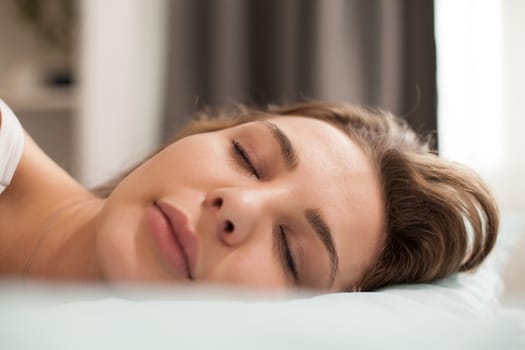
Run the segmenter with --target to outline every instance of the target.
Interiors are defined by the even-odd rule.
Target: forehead
[[[368,157],[358,145],[340,130],[326,122],[320,120],[302,117],[276,117],[269,119],[277,125],[289,136],[297,151],[300,162],[293,177],[302,202],[321,209],[331,229],[340,261],[340,276],[345,276],[345,280],[340,280],[340,284],[346,284],[351,280],[356,280],[372,261],[378,249],[381,237],[383,218],[383,208],[382,197],[377,173]]]
[[[328,123],[317,119],[302,117],[277,117],[269,119],[280,127],[293,141],[302,160],[314,161],[318,165],[325,166],[324,170],[331,170],[331,176],[344,175],[348,175],[350,170],[352,173],[373,171],[371,164],[361,148],[342,131]]]
[[[320,120],[302,117],[278,117],[269,119],[277,125],[288,135],[295,147],[301,162],[296,173],[320,184],[317,187],[323,195],[331,194],[332,203],[338,202],[339,204],[352,202],[357,193],[366,192],[373,186],[377,185],[377,179],[376,172],[371,162],[360,147],[349,137],[340,130],[328,123]]]

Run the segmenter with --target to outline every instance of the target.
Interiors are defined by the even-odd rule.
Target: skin
[[[381,192],[376,174],[370,162],[360,148],[341,131],[325,122],[309,118],[277,116],[268,120],[288,136],[297,152],[297,165],[292,169],[287,168],[282,159],[280,144],[272,136],[271,128],[263,122],[252,122],[216,132],[192,135],[172,144],[144,163],[124,179],[107,199],[97,198],[77,183],[45,156],[30,139],[13,182],[0,198],[0,250],[0,273],[45,278],[88,280],[194,283],[202,282],[284,290],[295,288],[305,288],[323,291],[339,291],[355,285],[379,252],[382,243],[384,214]],[[162,200],[181,209],[188,217],[190,226],[199,237],[199,256],[191,279],[166,265],[152,234],[147,215],[153,204]],[[324,245],[304,216],[305,209],[318,209],[331,231],[331,235],[339,261],[337,273],[330,279],[330,259]],[[281,227],[286,227],[284,233],[299,276],[299,281],[295,280],[282,256],[278,242]],[[233,147],[232,140],[240,144],[249,158],[249,164]],[[225,222],[233,223],[234,230],[226,229]]]

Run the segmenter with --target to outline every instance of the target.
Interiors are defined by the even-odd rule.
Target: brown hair
[[[242,107],[234,113],[220,113],[202,112],[197,119],[176,135],[173,141],[192,134],[219,130],[271,115],[303,116],[323,120],[335,126],[344,132],[361,147],[375,166],[382,188],[386,215],[385,236],[382,248],[374,263],[367,270],[357,285],[348,286],[347,290],[372,290],[388,285],[400,283],[429,282],[456,272],[476,268],[490,252],[495,243],[498,230],[498,211],[494,198],[481,178],[471,170],[461,165],[439,157],[430,147],[429,139],[422,139],[402,120],[385,111],[365,108],[343,103],[306,102],[287,106],[271,106],[264,110],[252,110]],[[97,190],[98,194],[108,195],[118,182],[120,178]]]

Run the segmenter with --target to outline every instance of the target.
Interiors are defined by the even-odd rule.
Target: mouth
[[[171,269],[185,276],[190,280],[194,280],[194,270],[197,259],[198,245],[198,238],[194,231],[190,228],[189,219],[183,211],[172,205],[166,202],[160,202],[154,201],[152,208],[152,215],[150,215],[152,226],[152,233],[155,239],[159,252],[164,263]]]

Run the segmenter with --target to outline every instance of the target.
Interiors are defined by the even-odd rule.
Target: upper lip
[[[179,242],[184,254],[188,272],[188,277],[192,280],[194,277],[195,268],[198,256],[198,237],[195,232],[191,229],[188,217],[184,212],[175,206],[167,202],[159,201],[155,204],[167,218],[177,241]]]

